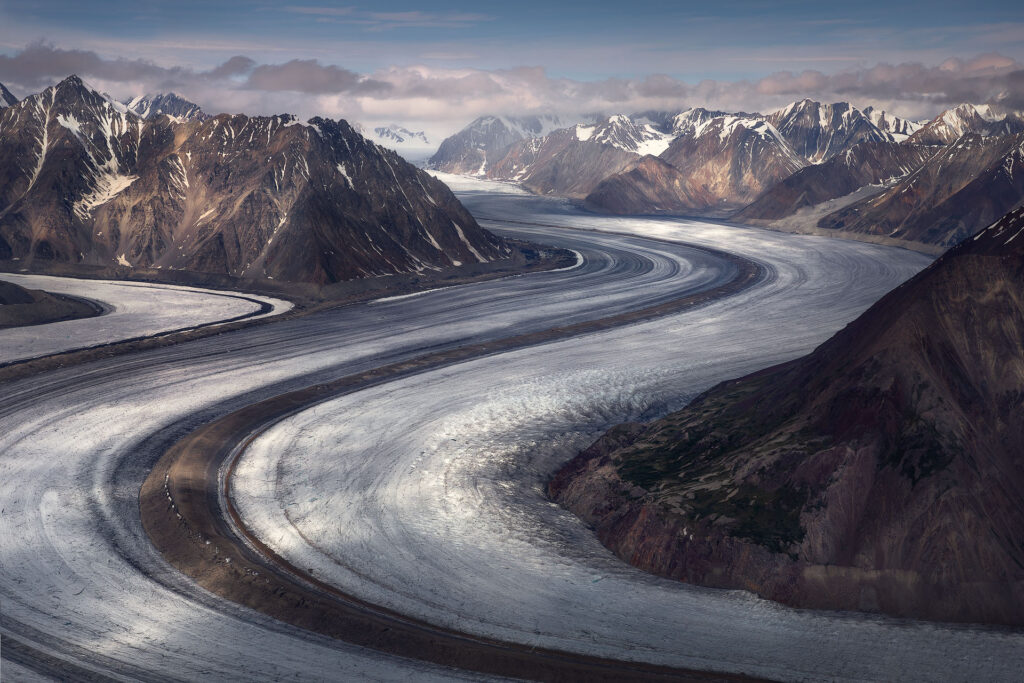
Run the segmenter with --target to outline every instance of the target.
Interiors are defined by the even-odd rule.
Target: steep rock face
[[[660,156],[687,178],[686,184],[692,197],[702,200],[703,205],[694,208],[735,209],[750,202],[764,190],[804,167],[807,162],[793,152],[778,130],[762,119],[737,116],[718,116],[694,125],[678,136]]]
[[[138,179],[138,157],[143,135],[144,121],[84,86],[75,76],[0,112],[0,259],[16,258],[81,262],[91,256],[92,229],[85,224],[96,207],[114,198]]]
[[[656,157],[648,155],[635,162],[624,171],[603,180],[586,198],[584,204],[590,210],[621,215],[638,214],[676,214],[700,207],[705,207],[712,203],[708,197],[693,194],[688,185],[688,178],[673,166]]]
[[[600,539],[621,557],[645,569],[692,583],[749,590],[797,606],[875,611],[918,618],[1024,624],[1024,450],[1024,210],[1020,208],[960,246],[882,300],[807,357],[713,388],[682,411],[647,425],[625,425],[611,431],[560,471],[548,487],[553,497],[595,527]]]
[[[863,114],[880,130],[889,134],[895,142],[903,142],[923,127],[925,123],[914,121],[896,116],[869,106],[862,110]]]
[[[4,84],[0,83],[0,109],[12,106],[18,102],[18,99],[8,90]]]
[[[398,145],[423,146],[429,146],[430,142],[425,133],[421,131],[412,131],[404,127],[397,124],[389,124],[391,125],[374,128],[374,133],[379,143],[385,146]]]
[[[884,141],[861,143],[821,164],[809,166],[798,171],[768,189],[754,201],[732,216],[737,220],[753,220],[778,219],[791,215],[801,208],[817,205],[828,200],[848,195],[865,186],[894,182],[919,168],[934,152],[933,148]]]
[[[654,124],[637,121],[625,115],[617,114],[591,125],[578,125],[574,128],[576,139],[583,142],[610,145],[624,151],[631,152],[641,155],[658,155],[667,148],[673,136],[658,129]]]
[[[930,158],[919,168],[883,194],[849,206],[820,220],[821,227],[879,235],[946,246],[951,246],[973,234],[1024,201],[1024,147],[1024,134],[985,137],[971,132]]]
[[[450,173],[483,175],[491,164],[499,161],[514,142],[529,138],[540,137],[561,126],[561,122],[556,117],[544,116],[510,117],[485,116],[477,119],[460,131],[444,140],[429,161],[430,168]]]
[[[989,105],[977,105],[966,103],[945,111],[913,134],[908,140],[914,144],[933,145],[949,145],[968,133],[975,133],[984,137],[1024,132],[1024,120],[1014,114],[1003,115],[995,110]]]
[[[583,199],[605,178],[624,169],[639,159],[639,154],[611,143],[594,140],[595,127],[578,125],[572,128],[557,130],[542,138],[525,139],[513,145],[502,158],[489,169],[486,175],[490,178],[515,181],[533,192]]]
[[[149,121],[120,109],[73,77],[0,113],[0,258],[27,262],[52,260],[76,263],[185,269],[244,277],[327,283],[359,277],[434,269],[501,258],[509,252],[502,240],[482,230],[443,184],[357,134],[345,122],[314,119],[304,124],[289,116],[265,117],[229,116],[179,123],[165,115]]]
[[[151,94],[132,98],[123,102],[131,112],[144,119],[151,119],[163,115],[167,115],[179,121],[204,120],[211,118],[199,106],[171,92],[164,94]]]
[[[844,102],[825,104],[806,99],[769,114],[767,119],[781,134],[795,152],[812,163],[819,163],[862,142],[884,142],[894,140],[889,134],[880,130],[863,112]]]
[[[698,127],[703,127],[713,119],[728,116],[735,116],[747,119],[756,119],[761,117],[743,113],[731,114],[721,111],[709,110],[699,107],[685,110],[672,118],[672,133],[676,136],[693,135]]]
[[[794,153],[771,124],[758,117],[723,115],[702,109],[691,109],[674,117],[672,134],[661,139],[671,141],[660,155],[660,163],[645,159],[642,163],[633,162],[622,170],[605,178],[584,200],[592,210],[623,214],[696,213],[725,215],[749,202],[764,189],[787,177],[807,163]]]

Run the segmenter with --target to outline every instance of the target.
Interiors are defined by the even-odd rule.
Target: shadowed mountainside
[[[146,120],[90,89],[73,76],[0,112],[0,260],[18,259],[22,266],[39,268],[49,262],[102,266],[147,267],[321,284],[371,276],[430,271],[506,258],[511,250],[502,239],[482,229],[443,183],[362,137],[345,122],[316,118],[304,123],[290,116],[254,117],[227,114],[187,121],[164,116]]]
[[[631,564],[668,577],[715,587],[742,588],[794,606],[875,611],[920,618],[1024,625],[1024,409],[1024,209],[1018,209],[952,251],[886,297],[807,357],[714,387],[681,411],[649,424],[626,424],[613,429],[559,471],[548,487],[553,498],[594,526],[602,542]]]

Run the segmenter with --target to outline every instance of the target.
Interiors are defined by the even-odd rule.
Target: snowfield
[[[0,273],[0,278],[26,288],[87,298],[101,303],[105,309],[103,314],[96,317],[0,330],[0,364],[85,348],[122,340],[193,328],[245,317],[263,317],[282,313],[293,308],[290,302],[269,297],[160,284],[82,279],[18,273]],[[260,315],[252,315],[261,310],[263,303],[272,309]]]
[[[0,401],[0,620],[6,672],[12,643],[112,677],[254,680],[454,678],[457,673],[327,640],[211,596],[170,568],[152,548],[138,521],[138,487],[164,448],[200,424],[266,397],[433,351],[633,310],[715,287],[736,274],[733,262],[677,243],[681,240],[742,254],[764,265],[765,278],[745,292],[670,317],[476,360],[398,380],[312,407],[270,428],[245,453],[231,490],[249,526],[282,554],[314,569],[318,576],[373,601],[459,629],[584,652],[797,679],[1012,679],[1024,665],[1024,637],[1019,633],[787,610],[742,593],[697,589],[643,575],[610,556],[576,520],[542,498],[541,487],[547,474],[612,423],[659,415],[714,382],[805,353],[929,261],[919,254],[865,244],[686,221],[600,218],[574,212],[566,203],[505,192],[503,187],[468,188],[461,195],[476,215],[510,222],[486,222],[503,233],[575,249],[584,261],[577,268],[430,291],[421,295],[349,307],[46,373],[5,385]]]

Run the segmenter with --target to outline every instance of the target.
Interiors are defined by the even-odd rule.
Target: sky
[[[911,118],[931,117],[952,104],[998,96],[1024,100],[1024,5],[1021,1],[922,2],[743,0],[737,2],[633,0],[614,2],[467,2],[463,1],[340,3],[306,0],[266,2],[167,0],[0,0],[0,80],[20,97],[38,91],[73,72],[117,98],[172,89],[211,112],[282,113],[344,117],[370,126],[394,122],[442,136],[485,114],[559,113],[564,116],[706,106],[730,110],[765,111],[804,97],[879,106]]]

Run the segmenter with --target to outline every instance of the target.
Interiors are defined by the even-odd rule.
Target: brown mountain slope
[[[753,202],[732,217],[737,220],[767,220],[787,217],[803,207],[814,206],[826,201],[848,195],[867,185],[876,184],[905,176],[919,167],[936,151],[932,148],[886,141],[882,142],[865,142],[832,157],[826,162],[801,169],[768,189]]]
[[[620,214],[673,214],[706,207],[714,203],[711,198],[696,191],[692,191],[688,185],[688,178],[673,166],[657,157],[646,155],[623,171],[605,179],[585,198],[584,205],[589,210],[605,213]]]
[[[586,197],[602,180],[624,169],[639,159],[638,153],[614,145],[610,142],[598,141],[585,136],[581,139],[578,131],[586,127],[577,126],[570,128],[557,130],[542,138],[524,139],[512,145],[501,159],[488,168],[488,178],[517,181],[524,187],[538,194],[550,194],[580,199]]]
[[[764,190],[807,165],[806,161],[794,153],[788,144],[771,124],[761,119],[727,115],[714,118],[677,137],[659,157],[673,166],[687,179],[687,186],[693,196],[707,203],[700,208],[735,209],[752,201]]]
[[[326,283],[374,275],[422,271],[503,258],[509,250],[502,240],[480,228],[445,185],[356,133],[346,122],[315,118],[304,124],[290,116],[256,117],[222,115],[206,120],[178,122],[166,116],[146,121],[89,89],[75,76],[0,112],[0,259],[18,258],[27,265],[56,261],[94,265],[124,265],[191,270],[242,277]]]
[[[972,235],[1024,201],[1024,134],[984,137],[971,132],[930,158],[916,170],[883,194],[857,203],[826,216],[819,221],[819,227],[870,234],[947,246],[951,246]]]
[[[877,127],[865,113],[845,102],[827,104],[805,99],[798,102],[794,102],[784,108],[769,114],[766,118],[780,133],[796,153],[813,163],[820,163],[863,142],[883,142],[892,141],[892,137]]]
[[[617,427],[562,469],[549,486],[554,498],[596,527],[600,539],[621,557],[642,568],[687,582],[752,590],[766,597],[797,606],[878,611],[921,618],[1024,624],[1024,328],[1024,211],[1019,208],[882,299],[861,317],[805,358],[715,387],[685,409],[653,423]]]
[[[748,203],[764,190],[806,165],[805,161],[796,155],[775,128],[761,118],[729,115],[715,116],[702,110],[691,110],[676,117],[676,136],[658,158],[635,161],[601,180],[585,198],[585,205],[594,211],[623,214],[694,213],[713,215],[725,215]]]

